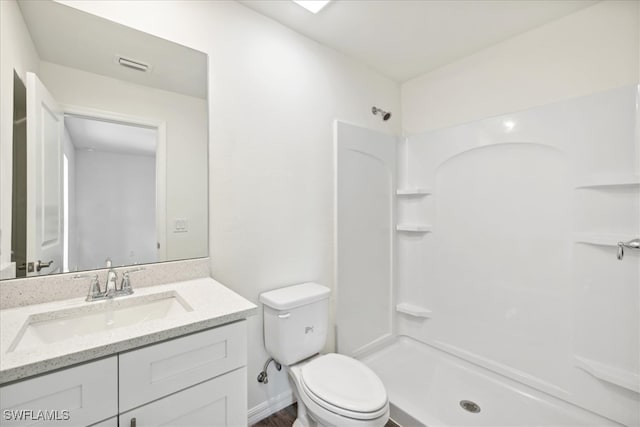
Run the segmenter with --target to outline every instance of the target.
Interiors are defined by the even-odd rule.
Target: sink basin
[[[174,291],[169,291],[156,294],[120,299],[107,300],[95,303],[87,303],[77,307],[35,314],[30,316],[25,323],[9,348],[9,352],[31,349],[75,338],[96,334],[115,329],[133,326],[149,321],[168,318],[192,311],[191,307]]]

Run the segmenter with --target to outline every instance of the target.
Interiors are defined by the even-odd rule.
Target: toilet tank
[[[327,287],[314,283],[306,283],[278,289],[261,294],[260,299],[264,306],[264,338],[267,351],[275,360],[284,365],[292,365],[319,352],[324,347],[327,336],[329,295],[330,291]]]

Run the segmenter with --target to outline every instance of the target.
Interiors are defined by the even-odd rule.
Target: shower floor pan
[[[361,360],[375,371],[386,386],[391,404],[391,417],[405,427],[416,426],[594,426],[620,425],[615,422],[543,393],[465,361],[459,358],[407,337],[399,337],[395,343]]]

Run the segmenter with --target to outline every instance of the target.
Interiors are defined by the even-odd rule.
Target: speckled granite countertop
[[[88,303],[83,297],[47,303],[0,310],[0,385],[9,382],[110,355],[243,319],[256,314],[257,306],[210,278],[203,278],[193,280],[135,289],[134,295]],[[192,310],[170,314],[166,317],[74,337],[44,345],[33,346],[17,346],[17,337],[23,333],[29,320],[33,322],[56,318],[62,309],[69,316],[99,312],[109,308],[123,308],[158,299],[158,294],[174,296]]]

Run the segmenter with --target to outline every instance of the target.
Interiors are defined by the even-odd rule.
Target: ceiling
[[[101,75],[203,99],[207,99],[207,54],[186,47],[130,28],[52,1],[20,1],[18,3],[39,56],[43,60]],[[116,63],[116,54],[121,56],[151,65],[150,72],[143,72],[123,67]]]
[[[88,150],[146,156],[155,156],[157,137],[157,132],[156,128],[150,128],[106,121],[71,115],[65,115],[65,125],[77,150]]]
[[[399,82],[403,82],[463,57],[591,5],[598,2],[586,0],[334,0],[316,15],[309,12],[291,1],[275,0],[238,0],[244,5],[306,36],[367,64],[381,73]]]

